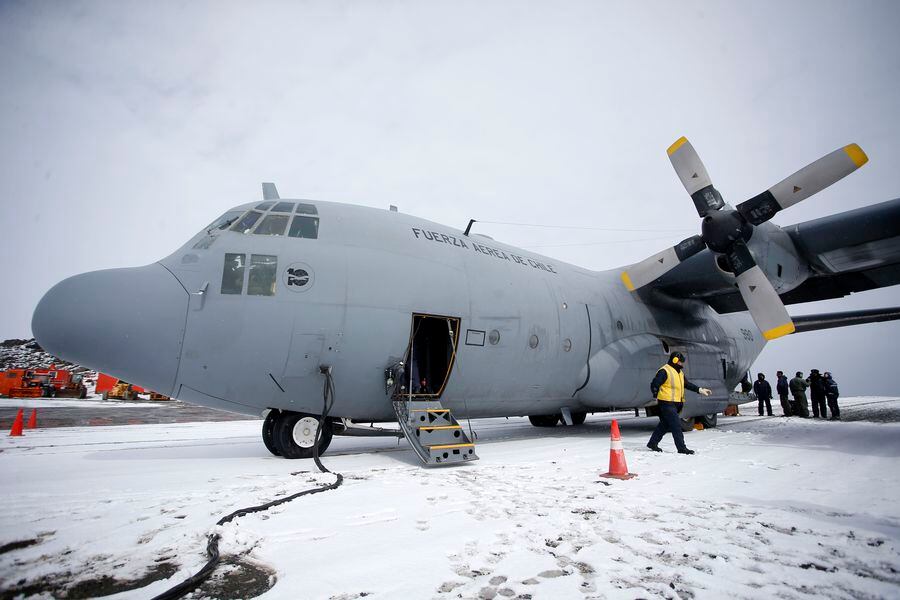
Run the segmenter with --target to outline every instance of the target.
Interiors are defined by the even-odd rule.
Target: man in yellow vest
[[[659,422],[646,446],[655,452],[662,452],[658,445],[667,432],[671,432],[679,454],[694,454],[693,450],[688,449],[685,444],[680,422],[679,414],[683,408],[685,389],[707,396],[711,395],[711,390],[694,385],[685,378],[683,371],[685,360],[684,354],[676,351],[671,353],[668,362],[659,370],[651,383],[651,390],[658,403],[659,417]]]

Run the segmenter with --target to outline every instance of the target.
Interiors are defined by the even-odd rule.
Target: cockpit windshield
[[[210,224],[205,230],[207,234],[210,234],[217,230],[222,230],[226,229],[238,219],[243,213],[242,211],[236,211],[232,210],[227,212]]]
[[[244,213],[233,211],[224,215],[218,228],[224,229],[229,227],[233,231],[245,234],[276,236],[284,236],[308,239],[317,239],[319,230],[319,219],[317,207],[313,204],[281,201],[277,202],[264,202],[257,205],[252,209]],[[227,222],[222,220],[230,216]]]

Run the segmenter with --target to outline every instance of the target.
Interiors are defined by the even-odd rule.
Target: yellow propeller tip
[[[676,152],[681,146],[688,142],[686,137],[682,136],[671,145],[667,150],[667,154],[670,156]]]
[[[795,330],[794,322],[789,322],[763,332],[765,339],[770,341],[787,335],[793,333]]]
[[[857,167],[858,168],[864,165],[868,160],[868,158],[864,151],[855,143],[843,147],[845,151]]]
[[[631,292],[635,291],[635,287],[632,282],[627,272],[623,271],[621,274],[621,279],[626,288]]]

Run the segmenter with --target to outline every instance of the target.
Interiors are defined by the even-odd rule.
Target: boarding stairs
[[[474,443],[453,416],[450,410],[442,406],[440,400],[430,399],[394,398],[393,405],[400,426],[413,449],[426,466],[440,465],[474,461],[479,458],[474,451]]]

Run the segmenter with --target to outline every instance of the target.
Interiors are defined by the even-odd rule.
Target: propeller
[[[735,208],[727,207],[722,195],[715,188],[697,152],[685,137],[681,137],[667,149],[669,159],[701,218],[701,235],[695,235],[630,267],[620,275],[628,291],[634,291],[654,281],[706,247],[724,259],[718,263],[735,275],[738,288],[751,316],[767,340],[793,333],[794,326],[779,296],[763,271],[757,264],[746,243],[752,235],[753,227],[767,221],[780,211],[790,207],[835,183],[865,164],[869,159],[856,143],[836,150],[801,169],[762,193],[739,204]]]

